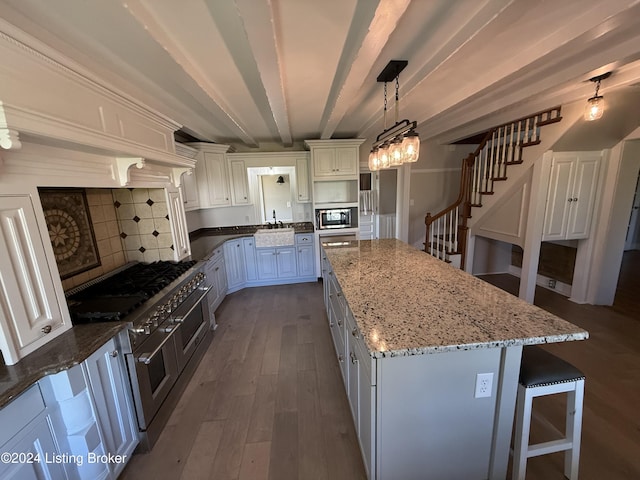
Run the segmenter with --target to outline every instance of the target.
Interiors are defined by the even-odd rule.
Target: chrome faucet
[[[273,223],[275,228],[277,228],[278,227],[276,219],[276,211],[277,210],[273,209],[273,218],[274,222]]]

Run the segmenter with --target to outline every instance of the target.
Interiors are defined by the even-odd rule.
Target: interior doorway
[[[634,250],[640,250],[640,171],[636,182],[636,186],[627,232],[624,249],[625,251]]]

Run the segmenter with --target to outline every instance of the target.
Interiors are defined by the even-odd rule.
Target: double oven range
[[[73,323],[126,320],[130,322],[129,335],[132,350],[125,353],[140,435],[140,451],[148,451],[153,446],[167,421],[184,386],[197,366],[211,338],[214,323],[206,297],[211,286],[202,269],[202,264],[188,261],[178,262],[133,263],[68,292],[67,300]]]

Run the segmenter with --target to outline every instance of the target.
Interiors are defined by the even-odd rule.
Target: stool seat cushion
[[[571,364],[540,348],[535,346],[525,346],[523,350],[519,381],[526,388],[537,386],[554,384],[568,382],[580,379],[584,379],[584,374]]]

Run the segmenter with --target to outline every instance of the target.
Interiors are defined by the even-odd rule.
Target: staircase
[[[427,213],[425,218],[426,230],[424,251],[439,259],[451,264],[458,268],[464,268],[466,257],[466,242],[468,235],[467,223],[472,214],[472,209],[482,207],[482,200],[485,195],[493,195],[495,182],[507,181],[508,167],[521,164],[523,151],[526,147],[541,144],[540,131],[543,126],[562,121],[561,107],[557,106],[491,129],[487,133],[477,149],[463,160],[459,194],[455,202],[435,215]]]

